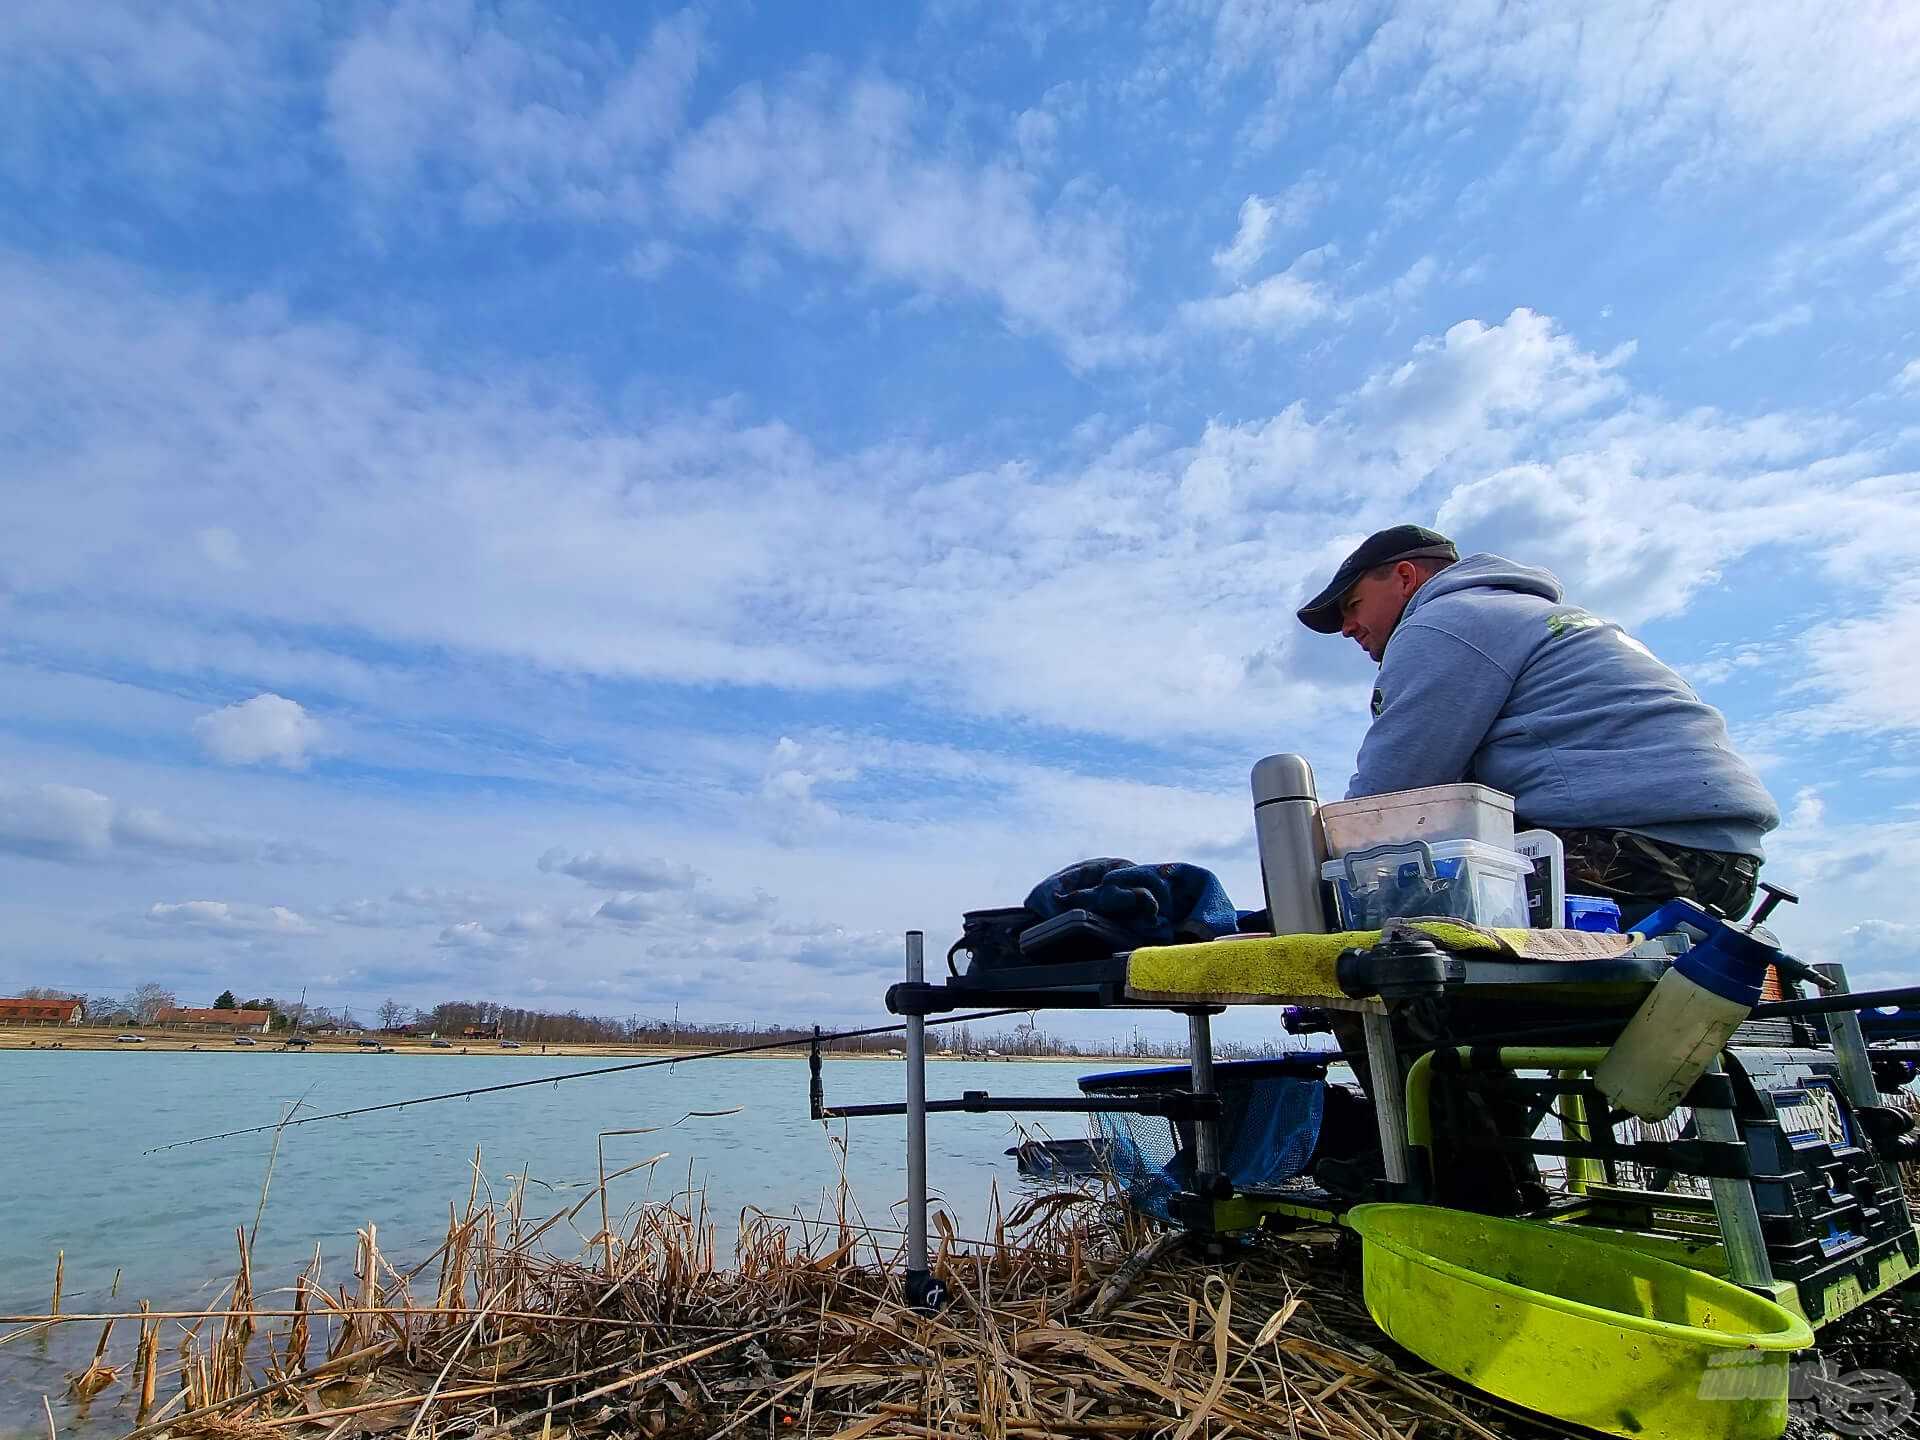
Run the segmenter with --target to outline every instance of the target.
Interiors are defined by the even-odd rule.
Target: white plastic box
[[[1385,844],[1420,840],[1430,843],[1469,840],[1511,851],[1515,834],[1512,797],[1491,787],[1470,783],[1457,783],[1326,803],[1318,810],[1330,857]]]
[[[1486,927],[1525,928],[1529,922],[1525,882],[1532,863],[1510,850],[1472,840],[1414,840],[1353,851],[1324,863],[1321,877],[1332,885],[1343,929],[1361,931],[1379,930],[1388,919],[1434,916],[1453,917]]]

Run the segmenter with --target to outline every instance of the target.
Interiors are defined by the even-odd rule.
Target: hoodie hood
[[[1429,578],[1409,600],[1401,618],[1402,624],[1425,604],[1440,597],[1471,589],[1507,591],[1538,597],[1557,604],[1563,599],[1563,590],[1555,575],[1543,568],[1521,564],[1491,553],[1480,552],[1465,557]]]

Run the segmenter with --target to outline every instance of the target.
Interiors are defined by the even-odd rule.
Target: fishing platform
[[[1851,994],[1841,965],[1807,966],[1784,953],[1760,923],[1789,893],[1775,891],[1731,941],[1765,956],[1781,999],[1734,1004],[1725,1029],[1682,1036],[1669,1105],[1646,1100],[1646,1076],[1619,1076],[1625,1058],[1658,1053],[1675,1001],[1729,923],[1693,909],[1667,934],[1613,935],[1396,917],[1378,929],[1244,936],[968,968],[929,980],[921,931],[906,934],[906,977],[887,991],[887,1008],[906,1019],[904,1102],[836,1108],[825,1103],[816,1049],[811,1102],[816,1117],[907,1117],[908,1302],[931,1311],[945,1300],[926,1248],[928,1117],[950,1112],[1083,1113],[1098,1127],[1097,1154],[1136,1207],[1190,1233],[1202,1255],[1223,1255],[1245,1233],[1338,1224],[1361,1237],[1367,1306],[1389,1336],[1451,1374],[1522,1405],[1614,1435],[1769,1440],[1786,1429],[1790,1361],[1816,1344],[1815,1332],[1920,1273],[1920,1245],[1899,1169],[1920,1150],[1912,1116],[1879,1093],[1857,1012],[1917,998],[1907,991]],[[1191,1063],[1083,1077],[1080,1097],[927,1096],[925,1024],[946,1014],[987,1006],[1035,1010],[1160,1010],[1186,1017]],[[1241,1005],[1327,1016],[1352,1048],[1215,1063],[1212,1018]],[[1364,1085],[1341,1084],[1329,1067],[1344,1060]],[[1262,864],[1273,899],[1275,860],[1262,834]]]

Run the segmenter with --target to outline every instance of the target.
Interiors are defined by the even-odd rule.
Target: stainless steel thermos
[[[1318,817],[1318,800],[1310,764],[1298,754],[1276,754],[1260,759],[1251,773],[1256,838],[1273,934],[1323,933],[1327,931],[1321,869],[1325,856],[1325,843]]]

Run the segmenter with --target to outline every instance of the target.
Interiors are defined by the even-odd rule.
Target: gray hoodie
[[[1780,823],[1777,808],[1753,770],[1733,751],[1721,713],[1698,699],[1687,684],[1621,628],[1561,601],[1562,588],[1549,572],[1481,552],[1434,574],[1411,598],[1384,653],[1373,701],[1374,720],[1360,750],[1348,798],[1470,780],[1513,794],[1519,818],[1547,828],[1619,828],[1679,846],[1762,857],[1761,837]]]

